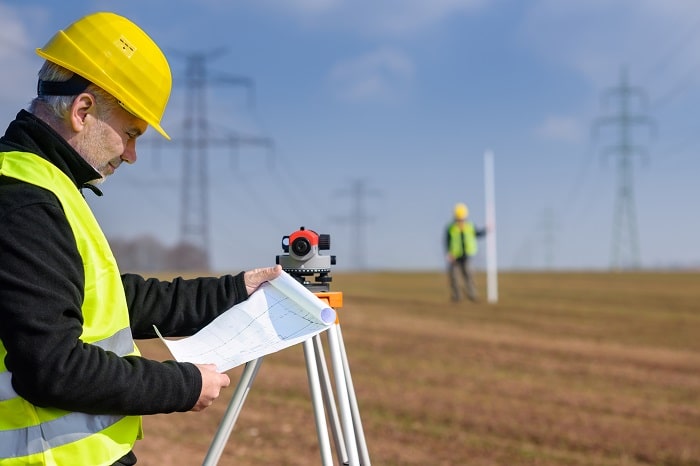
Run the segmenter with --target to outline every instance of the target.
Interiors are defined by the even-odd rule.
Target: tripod
[[[323,466],[333,466],[333,459],[329,436],[329,427],[326,421],[327,415],[333,437],[338,464],[350,466],[370,466],[369,457],[339,320],[337,317],[335,322],[325,331],[310,338],[302,343],[303,347],[321,457]],[[263,360],[262,357],[246,363],[240,379],[231,400],[204,460],[203,466],[216,466],[219,460]],[[327,301],[329,305],[337,310],[342,304],[342,293],[336,292],[321,291],[315,293],[318,297]],[[335,387],[335,397],[324,351],[322,336],[324,332],[327,336],[328,348]]]

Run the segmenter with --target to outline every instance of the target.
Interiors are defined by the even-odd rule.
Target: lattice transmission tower
[[[636,154],[646,155],[646,150],[632,142],[633,127],[637,125],[643,125],[653,129],[653,122],[646,114],[632,113],[631,104],[632,97],[637,97],[641,107],[646,108],[647,100],[644,91],[639,88],[630,86],[628,82],[626,69],[622,68],[619,85],[608,89],[603,95],[604,105],[611,98],[617,98],[617,111],[614,115],[598,118],[595,123],[594,130],[605,125],[614,125],[617,129],[617,143],[605,149],[605,155],[611,154],[617,157],[617,179],[611,248],[611,260],[610,265],[613,270],[640,268],[640,252],[635,205],[635,199],[632,156]]]
[[[341,223],[351,223],[352,250],[350,255],[353,259],[353,265],[356,270],[363,270],[367,268],[366,252],[365,231],[364,226],[374,219],[366,213],[365,203],[368,197],[381,195],[377,190],[369,188],[365,180],[357,179],[351,182],[350,188],[337,190],[335,194],[344,196],[348,195],[352,197],[352,208],[349,215],[335,217],[334,220]]]
[[[253,105],[253,81],[249,78],[240,76],[220,75],[211,76],[208,72],[207,61],[222,54],[221,50],[208,53],[191,53],[185,55],[186,62],[185,81],[186,90],[185,101],[185,117],[182,124],[183,137],[181,142],[183,151],[183,159],[180,230],[180,244],[192,246],[204,255],[202,261],[208,269],[210,265],[210,214],[208,189],[209,185],[208,152],[210,147],[220,146],[237,148],[241,145],[257,145],[273,149],[273,142],[269,137],[245,136],[231,132],[221,135],[212,133],[207,116],[207,102],[206,91],[208,87],[217,85],[244,86],[248,92],[248,104]]]
[[[547,208],[542,211],[538,225],[540,232],[539,236],[542,240],[543,253],[544,261],[543,265],[545,269],[551,270],[554,265],[554,254],[556,238],[557,222],[556,214],[552,208]]]

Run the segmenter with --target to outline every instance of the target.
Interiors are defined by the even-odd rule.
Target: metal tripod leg
[[[339,417],[334,398],[320,334],[307,340],[303,344],[310,390],[314,412],[321,457],[323,466],[332,466],[333,462],[323,402],[327,408],[339,460],[343,465],[354,466],[370,466],[370,462],[345,348],[339,324],[334,324],[327,331],[330,355],[340,412]],[[230,435],[263,359],[259,358],[246,364],[236,389],[204,461],[203,466],[216,466]],[[323,377],[322,386],[319,371]]]
[[[253,381],[262,362],[262,357],[245,364],[244,369],[238,384],[211,445],[202,466],[215,466],[218,462],[234,426]]]
[[[323,394],[340,463],[344,465],[357,465],[370,466],[370,461],[360,417],[346,353],[339,324],[335,324],[337,335],[335,342],[329,330],[329,348],[333,365],[335,378],[339,387],[337,390],[342,414],[342,425],[339,417],[327,367],[320,333],[314,337],[315,356],[322,382]],[[355,457],[349,458],[348,449],[351,453],[355,450]],[[356,459],[359,450],[360,460]],[[333,357],[337,352],[338,358]],[[342,389],[343,380],[345,385]]]
[[[342,429],[331,384],[322,342],[321,335],[319,334],[313,338],[315,352],[316,362],[318,370],[323,382],[321,386],[324,400],[331,426],[334,442],[339,458],[341,464],[348,464],[348,458],[347,451],[342,434]]]
[[[359,408],[355,392],[344,342],[341,329],[339,322],[335,327],[337,328],[338,346],[341,355],[346,382],[347,386],[347,390],[356,438],[360,456],[360,463],[364,466],[370,466],[370,459],[359,411]]]
[[[329,346],[329,351],[336,385],[336,389],[345,443],[348,453],[348,466],[360,466],[358,452],[357,441],[353,424],[353,419],[349,396],[346,374],[343,361],[338,334],[338,323],[330,327],[327,331]]]
[[[263,358],[259,358],[246,363],[240,379],[203,463],[203,466],[216,466],[221,456],[239,415],[248,393],[260,366]],[[303,342],[303,347],[306,361],[307,373],[315,418],[322,462],[322,466],[332,466],[333,462],[323,403],[323,397],[318,370],[318,359],[313,344],[313,337]],[[327,386],[323,390],[330,390],[327,372],[324,376]],[[339,429],[336,425],[334,431],[336,436]],[[337,412],[334,418],[337,425]]]
[[[313,343],[313,339],[304,340],[303,346],[306,363],[308,380],[312,401],[322,462],[323,466],[332,466],[333,462],[332,457],[325,414],[324,414],[321,388]]]

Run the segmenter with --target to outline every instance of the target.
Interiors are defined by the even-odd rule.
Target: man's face
[[[145,132],[148,126],[146,122],[132,115],[118,106],[103,119],[91,118],[90,123],[86,128],[80,140],[76,142],[75,149],[94,169],[102,175],[100,182],[113,173],[120,164],[125,161],[130,164],[135,162],[137,158],[135,148],[136,138]]]

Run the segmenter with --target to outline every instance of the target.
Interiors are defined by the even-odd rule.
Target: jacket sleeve
[[[73,411],[135,415],[187,411],[194,406],[201,390],[201,376],[196,366],[187,363],[159,362],[140,357],[121,357],[80,340],[83,320],[81,309],[84,285],[83,266],[72,231],[56,198],[45,194],[37,199],[24,202],[21,207],[5,210],[0,219],[0,337],[6,350],[5,366],[12,374],[12,386],[18,394],[37,406],[52,407]],[[147,326],[155,323],[167,328],[169,334],[177,334],[179,325],[185,326],[185,334],[195,328],[197,318],[207,319],[233,301],[245,298],[240,289],[241,278],[225,277],[219,280],[208,280],[185,283],[178,281],[168,284],[127,279],[132,307],[136,302],[146,303],[134,314],[137,333],[148,336]],[[192,311],[179,318],[176,312],[191,307]],[[166,305],[154,304],[161,297],[166,297]]]
[[[444,233],[443,242],[444,252],[449,254],[450,250],[450,246],[451,240],[450,229],[451,225],[448,225],[445,229]]]
[[[155,338],[154,324],[163,336],[187,336],[195,333],[223,312],[248,297],[242,272],[235,276],[227,275],[218,278],[210,277],[191,279],[177,278],[171,281],[162,281],[154,279],[146,279],[136,274],[123,274],[122,279],[129,309],[132,332],[135,339]]]

